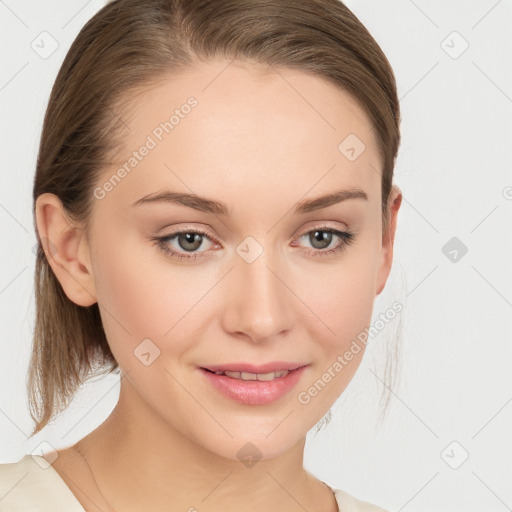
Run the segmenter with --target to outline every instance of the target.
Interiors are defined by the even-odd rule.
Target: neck
[[[123,381],[118,405],[104,423],[75,445],[86,458],[100,493],[114,511],[132,512],[146,510],[171,512],[221,510],[228,512],[240,511],[253,512],[264,510],[317,511],[334,512],[338,510],[332,491],[325,485],[303,469],[304,437],[289,450],[272,459],[260,460],[252,464],[222,457],[208,450],[171,426],[140,400],[134,399],[136,392],[124,393],[129,385],[123,388]]]

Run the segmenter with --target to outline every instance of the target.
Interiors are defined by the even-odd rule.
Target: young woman
[[[0,466],[0,510],[105,511],[287,511],[291,512],[380,511],[384,510],[319,480],[302,468],[306,433],[322,419],[353,378],[365,352],[362,334],[370,323],[374,299],[383,290],[391,268],[400,191],[393,183],[393,168],[399,145],[399,108],[393,71],[378,45],[355,16],[338,0],[113,0],[84,26],[65,58],[52,91],[44,123],[34,185],[34,217],[39,244],[35,279],[37,316],[28,382],[36,434],[50,421],[94,370],[121,371],[120,401],[105,422],[74,445]]]

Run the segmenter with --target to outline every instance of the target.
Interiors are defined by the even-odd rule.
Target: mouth
[[[225,368],[218,367],[199,367],[198,369],[210,385],[224,397],[245,405],[262,405],[271,403],[278,400],[290,392],[297,384],[309,364],[272,363],[271,366],[281,366],[281,369],[268,370],[269,365],[263,365],[259,367],[248,365],[225,365]],[[253,371],[260,368],[265,370]]]

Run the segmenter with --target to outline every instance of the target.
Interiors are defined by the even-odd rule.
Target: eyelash
[[[205,231],[198,229],[185,229],[163,237],[148,237],[154,244],[168,256],[177,260],[186,260],[193,261],[200,257],[200,253],[196,253],[186,254],[169,248],[168,242],[181,234],[196,234],[201,235],[213,242],[212,237]],[[336,247],[329,249],[310,249],[305,252],[314,257],[322,257],[345,250],[350,245],[354,242],[354,233],[346,231],[341,231],[325,226],[320,226],[308,231],[299,237],[299,239],[317,231],[330,233],[341,238]]]

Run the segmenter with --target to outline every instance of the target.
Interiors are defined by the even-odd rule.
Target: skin
[[[389,201],[390,231],[382,236],[380,161],[371,121],[350,95],[324,80],[291,69],[270,69],[241,61],[202,62],[139,93],[120,115],[127,127],[119,160],[97,181],[100,187],[171,113],[193,95],[199,103],[119,184],[94,204],[89,238],[64,215],[60,200],[50,193],[39,196],[35,207],[40,238],[51,240],[57,251],[52,255],[45,241],[46,255],[68,298],[83,307],[98,302],[108,342],[123,372],[118,404],[105,422],[75,445],[59,451],[54,465],[86,510],[163,511],[262,511],[337,511],[336,501],[329,488],[302,468],[306,433],[324,416],[352,379],[364,354],[363,350],[305,406],[297,400],[297,393],[308,389],[349,347],[353,339],[370,324],[374,299],[383,289],[391,269],[396,219],[402,195],[395,186]],[[309,363],[296,388],[273,404],[256,406],[235,403],[210,386],[196,367],[231,362],[261,363],[278,360]],[[164,190],[193,193],[226,203],[230,216],[225,218],[173,204],[129,206],[143,196]],[[173,260],[147,238],[173,234],[177,229],[206,229],[213,237],[194,250],[200,257],[192,262]],[[353,186],[365,191],[369,200],[351,199],[305,215],[293,215],[295,203]],[[325,224],[330,228],[356,233],[353,243],[337,253],[314,257],[320,250],[308,233]],[[355,133],[367,148],[355,161],[349,161],[337,148],[349,133]],[[264,252],[251,264],[242,259],[235,250],[248,235],[257,240]],[[161,355],[146,367],[133,352],[147,337],[159,348]],[[249,441],[263,456],[252,468],[241,463],[236,453]],[[186,254],[176,238],[167,245]],[[334,234],[329,249],[340,243]]]

